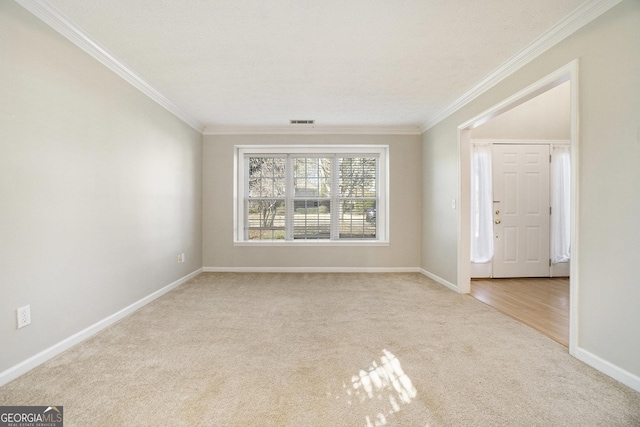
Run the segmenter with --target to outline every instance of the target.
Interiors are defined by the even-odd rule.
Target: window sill
[[[377,240],[372,241],[370,240],[328,241],[311,241],[307,240],[289,241],[284,241],[270,240],[268,241],[234,241],[234,246],[259,246],[272,247],[276,246],[307,247],[352,247],[359,246],[357,247],[378,246],[389,246],[389,241]]]

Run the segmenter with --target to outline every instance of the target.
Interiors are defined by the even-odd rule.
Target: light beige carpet
[[[640,426],[640,395],[568,355],[565,347],[468,296],[455,293],[418,274],[254,274],[204,273],[83,343],[0,388],[0,405],[64,405],[65,426],[516,426]]]

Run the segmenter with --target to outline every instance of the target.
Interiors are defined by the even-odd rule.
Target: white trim
[[[543,53],[563,40],[622,1],[623,0],[589,0],[569,15],[534,40],[475,85],[437,113],[420,127],[420,132],[422,133],[434,126],[521,68]]]
[[[640,393],[640,377],[619,367],[580,347],[578,347],[574,356],[579,360],[585,363],[625,385]]]
[[[385,246],[389,244],[389,176],[389,144],[369,144],[327,145],[314,144],[304,145],[255,144],[249,145],[234,145],[234,148],[234,242],[234,246],[325,246],[329,245],[344,246],[373,246],[380,245]],[[378,156],[377,167],[378,190],[377,203],[377,237],[373,239],[341,239],[333,238],[328,240],[320,239],[316,240],[310,239],[298,242],[291,240],[277,240],[257,241],[247,240],[245,234],[245,197],[248,192],[246,185],[249,179],[247,166],[245,160],[248,155],[278,155],[288,158],[292,155],[307,155],[311,154],[332,157],[343,155],[365,155],[374,154]],[[336,216],[331,216],[332,228],[335,224]],[[287,224],[285,228],[290,226],[290,218],[284,217]],[[332,185],[338,184],[336,180]],[[291,170],[290,165],[286,170]],[[292,181],[287,184],[291,186]],[[291,239],[287,234],[286,238]]]
[[[577,68],[577,59],[558,69],[532,84],[477,115],[457,127],[460,129],[472,129],[511,109],[528,101],[556,86],[567,81],[571,80]],[[573,96],[573,87],[576,85],[572,85],[571,92]]]
[[[420,273],[433,280],[456,292],[460,292],[457,286],[450,282],[436,275],[421,268],[419,270]]]
[[[457,217],[457,240],[458,244],[457,261],[457,283],[459,293],[470,293],[471,263],[471,183],[471,142],[470,137],[471,131],[467,128],[458,127],[457,150],[457,158],[458,156],[457,169],[458,182],[457,189],[458,206]]]
[[[547,140],[527,139],[470,139],[471,144],[511,144],[524,145],[528,144],[535,145],[570,145],[571,141],[570,139],[562,140],[551,139]]]
[[[203,267],[203,272],[221,272],[244,273],[417,273],[421,270],[417,267],[286,267]]]
[[[78,26],[72,22],[46,0],[15,0],[16,2],[91,56],[100,62],[161,106],[197,131],[202,133],[204,126],[157,90],[135,72]]]
[[[306,125],[291,125],[287,126],[208,126],[204,128],[203,135],[281,135],[290,134],[299,135],[316,134],[327,135],[331,134],[342,135],[419,135],[422,133],[418,126],[328,126]]]
[[[87,53],[99,61],[167,110],[199,132],[208,135],[258,134],[396,134],[419,135],[435,125],[555,45],[616,5],[623,0],[590,0],[530,43],[515,55],[435,115],[431,119],[420,126],[294,126],[240,126],[234,127],[204,126],[163,95],[109,51],[45,0],[14,0],[19,4]]]
[[[571,86],[570,90],[571,150],[571,186],[570,190],[571,198],[570,222],[571,228],[570,232],[571,240],[570,244],[571,250],[570,275],[570,311],[569,349],[569,353],[574,356],[579,345],[578,333],[579,327],[579,285],[580,281],[578,268],[579,262],[579,233],[580,189],[580,164],[579,151],[580,145],[579,118],[580,114],[579,107],[579,94],[578,87],[579,71],[578,60],[574,60],[567,68],[570,75]]]
[[[579,263],[578,227],[579,197],[579,159],[578,60],[576,59],[499,103],[477,115],[458,126],[458,195],[460,199],[458,215],[458,258],[457,263],[459,292],[468,293],[470,289],[470,258],[469,243],[470,237],[469,223],[470,208],[468,203],[469,197],[470,167],[464,155],[468,156],[470,140],[470,130],[498,115],[525,102],[546,91],[566,81],[571,81],[571,92],[570,96],[571,110],[571,163],[572,167],[571,184],[571,238],[572,260],[570,267],[570,318],[569,353],[575,356],[575,352],[578,345],[579,313],[578,303],[579,285],[578,267]]]
[[[389,148],[389,144],[346,144],[342,145],[332,144],[297,144],[293,145],[281,144],[243,144],[234,146],[236,151],[241,150],[244,152],[257,152],[269,154],[335,154],[358,154],[366,151],[382,155],[386,151],[388,154]]]
[[[360,247],[369,246],[389,246],[390,242],[387,240],[367,240],[349,239],[335,240],[323,239],[313,240],[314,239],[306,240],[302,239],[300,240],[271,240],[259,241],[255,240],[247,241],[234,241],[234,246],[255,246],[279,247],[283,246],[298,247],[325,247],[356,246]]]
[[[203,272],[201,268],[193,272],[156,291],[111,315],[80,331],[66,338],[50,347],[15,365],[0,373],[0,386],[4,385],[36,367],[58,355],[64,351],[87,339],[149,303]]]
[[[469,272],[471,279],[481,279],[492,278],[492,260],[484,263],[477,263],[471,262]]]

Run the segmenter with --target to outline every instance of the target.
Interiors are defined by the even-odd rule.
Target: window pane
[[[244,167],[245,184],[240,187],[243,193],[239,202],[242,224],[238,238],[250,240],[313,240],[346,239],[386,239],[386,219],[382,218],[378,227],[376,207],[385,205],[382,198],[386,194],[385,181],[378,176],[379,168],[386,163],[386,150],[373,147],[370,151],[362,147],[354,146],[346,150],[341,148],[332,153],[332,146],[312,146],[307,153],[302,146],[288,153],[287,146],[282,146],[282,152],[271,149],[243,149],[239,158]]]
[[[376,157],[349,157],[339,159],[340,169],[340,197],[377,197],[376,161]]]
[[[339,181],[340,191],[339,237],[343,239],[375,239],[377,235],[377,225],[376,205],[377,197],[377,157],[345,157],[339,159],[340,171],[340,177]]]
[[[294,184],[295,188],[294,197],[329,197],[330,193],[331,181],[330,176],[331,162],[331,158],[295,158],[294,165]]]
[[[282,158],[256,157],[251,157],[249,160],[249,197],[283,197],[285,193],[285,168],[286,160]]]
[[[294,203],[294,210],[293,227],[294,239],[330,239],[331,222],[330,200],[312,199],[302,200],[296,199]]]
[[[270,199],[254,200],[250,199],[248,202],[248,213],[247,217],[248,235],[248,240],[281,239],[285,239],[285,203],[283,199]]]
[[[340,204],[339,227],[339,237],[342,239],[375,239],[377,235],[377,225],[376,204],[374,200],[352,199],[343,199]]]

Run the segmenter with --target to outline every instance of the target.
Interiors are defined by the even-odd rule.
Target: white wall
[[[194,271],[201,267],[201,170],[202,136],[169,113],[12,1],[2,1],[0,7],[0,209],[0,373]],[[31,304],[32,324],[17,331],[15,308]],[[186,252],[187,263],[177,264],[177,253]]]
[[[514,108],[471,130],[471,139],[508,139],[519,140],[523,139],[538,140],[570,140],[570,82],[567,81]]]
[[[415,270],[419,264],[420,238],[420,135],[401,136],[393,135],[243,135],[217,136],[209,135],[204,138],[203,202],[204,206],[203,230],[204,234],[204,267],[220,269],[257,269],[262,268],[291,269],[411,269]],[[233,188],[234,146],[246,144],[388,144],[390,168],[390,242],[389,246],[309,247],[273,247],[233,246]]]
[[[456,284],[457,241],[457,211],[447,208],[457,193],[458,126],[575,59],[579,59],[578,91],[579,95],[579,180],[578,279],[579,283],[577,344],[582,358],[627,374],[640,382],[640,333],[634,325],[640,324],[640,287],[638,283],[640,268],[637,257],[640,252],[640,190],[640,169],[637,164],[640,157],[640,54],[640,1],[626,0],[525,66],[517,72],[423,134],[423,205],[422,268]]]

